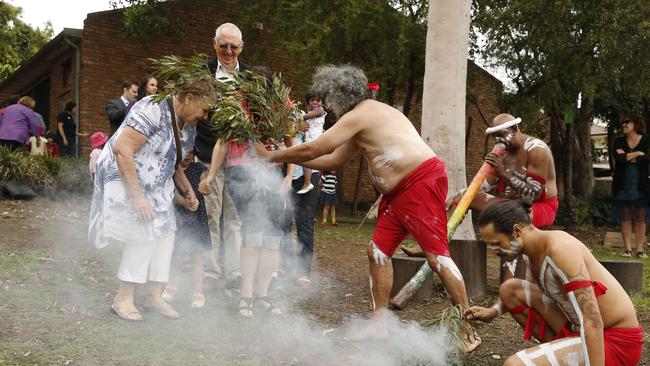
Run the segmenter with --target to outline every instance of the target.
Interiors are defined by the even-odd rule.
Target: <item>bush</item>
[[[612,217],[612,200],[609,185],[605,184],[596,184],[591,199],[587,200],[579,198],[575,198],[575,223],[580,227],[589,226],[593,225],[598,227],[611,226],[614,224]],[[562,200],[556,217],[555,224],[565,226],[568,222],[566,204],[563,204]]]
[[[13,151],[0,146],[0,181],[17,181],[31,185],[37,192],[50,196],[62,191],[73,193],[87,193],[91,191],[92,187],[90,176],[87,167],[87,159],[56,158],[41,156],[32,156],[19,151]]]

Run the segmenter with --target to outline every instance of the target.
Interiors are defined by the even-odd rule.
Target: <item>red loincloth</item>
[[[438,255],[449,256],[447,236],[447,223],[445,201],[447,195],[448,183],[444,162],[436,157],[434,157],[424,162],[402,179],[392,191],[383,197],[380,203],[378,217],[378,222],[372,237],[373,242],[387,256],[392,256],[395,250],[404,239],[410,233],[425,252]]]
[[[643,330],[641,325],[636,328],[610,328],[604,329],[604,344],[605,366],[618,366],[637,365],[641,357],[643,338]],[[534,308],[529,308],[524,304],[510,310],[510,314],[522,313],[528,309],[527,319],[524,334],[524,339],[530,340],[537,322],[539,322],[539,337],[541,342],[544,338],[545,331],[545,320],[536,312]],[[607,288],[599,282],[591,281],[573,281],[564,285],[565,291],[570,292],[580,288],[593,287],[596,297],[606,294]],[[570,337],[580,337],[580,333],[572,331],[570,322],[567,322],[553,338],[555,340]]]
[[[532,206],[532,223],[535,227],[540,228],[544,228],[552,225],[555,219],[557,211],[558,211],[559,203],[557,196],[552,198],[534,202]]]

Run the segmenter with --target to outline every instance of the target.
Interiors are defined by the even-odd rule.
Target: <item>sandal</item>
[[[632,256],[631,251],[627,250],[626,250],[622,253],[622,257],[630,257]]]
[[[157,302],[150,303],[146,300],[144,306],[145,310],[158,313],[168,318],[173,319],[178,319],[181,317],[178,313],[171,305],[166,302],[161,298],[156,301]]]
[[[312,283],[311,282],[310,278],[306,276],[301,276],[303,277],[299,277],[296,281],[299,285],[304,286],[308,286]]]
[[[203,308],[205,304],[205,298],[204,294],[200,293],[194,293],[192,297],[191,309],[192,308]]]
[[[643,252],[637,252],[636,255],[637,258],[642,259],[647,259],[649,258],[648,255]]]
[[[268,299],[268,295],[263,297],[259,297],[255,299],[255,305],[261,309],[271,315],[275,316],[282,315],[282,311],[278,306]]]
[[[161,297],[164,301],[168,302],[172,302],[174,299],[175,295],[177,291],[177,287],[174,286],[166,285],[161,295]]]
[[[239,314],[240,318],[245,319],[250,319],[254,318],[255,315],[253,311],[253,299],[250,297],[240,297],[239,302]]]
[[[142,321],[142,317],[140,313],[131,301],[126,300],[118,303],[113,303],[111,306],[111,312],[113,313],[122,319],[129,321]]]

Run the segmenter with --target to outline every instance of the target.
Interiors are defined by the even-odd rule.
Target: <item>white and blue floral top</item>
[[[146,97],[135,104],[129,112],[122,124],[106,144],[97,161],[93,195],[91,205],[89,225],[89,241],[95,248],[103,248],[109,244],[109,238],[128,243],[139,243],[156,240],[167,235],[176,230],[176,224],[173,204],[174,188],[173,177],[175,170],[176,150],[170,110],[167,101],[156,104],[151,101],[152,97]],[[139,180],[141,189],[155,212],[155,217],[152,223],[144,223],[137,215],[126,187],[119,172],[113,148],[118,138],[126,128],[132,128],[147,137],[147,141],[134,155],[137,176]],[[186,123],[180,133],[180,140],[183,158],[192,150],[196,133],[195,126]]]

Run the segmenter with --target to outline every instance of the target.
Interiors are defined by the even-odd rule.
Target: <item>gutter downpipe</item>
[[[75,49],[75,102],[76,106],[75,117],[75,122],[77,126],[77,132],[79,132],[80,116],[80,49],[78,45],[68,39],[68,37],[64,35],[64,41],[73,48]],[[79,158],[79,149],[80,147],[79,140],[76,135],[74,139],[77,139],[75,155]]]

